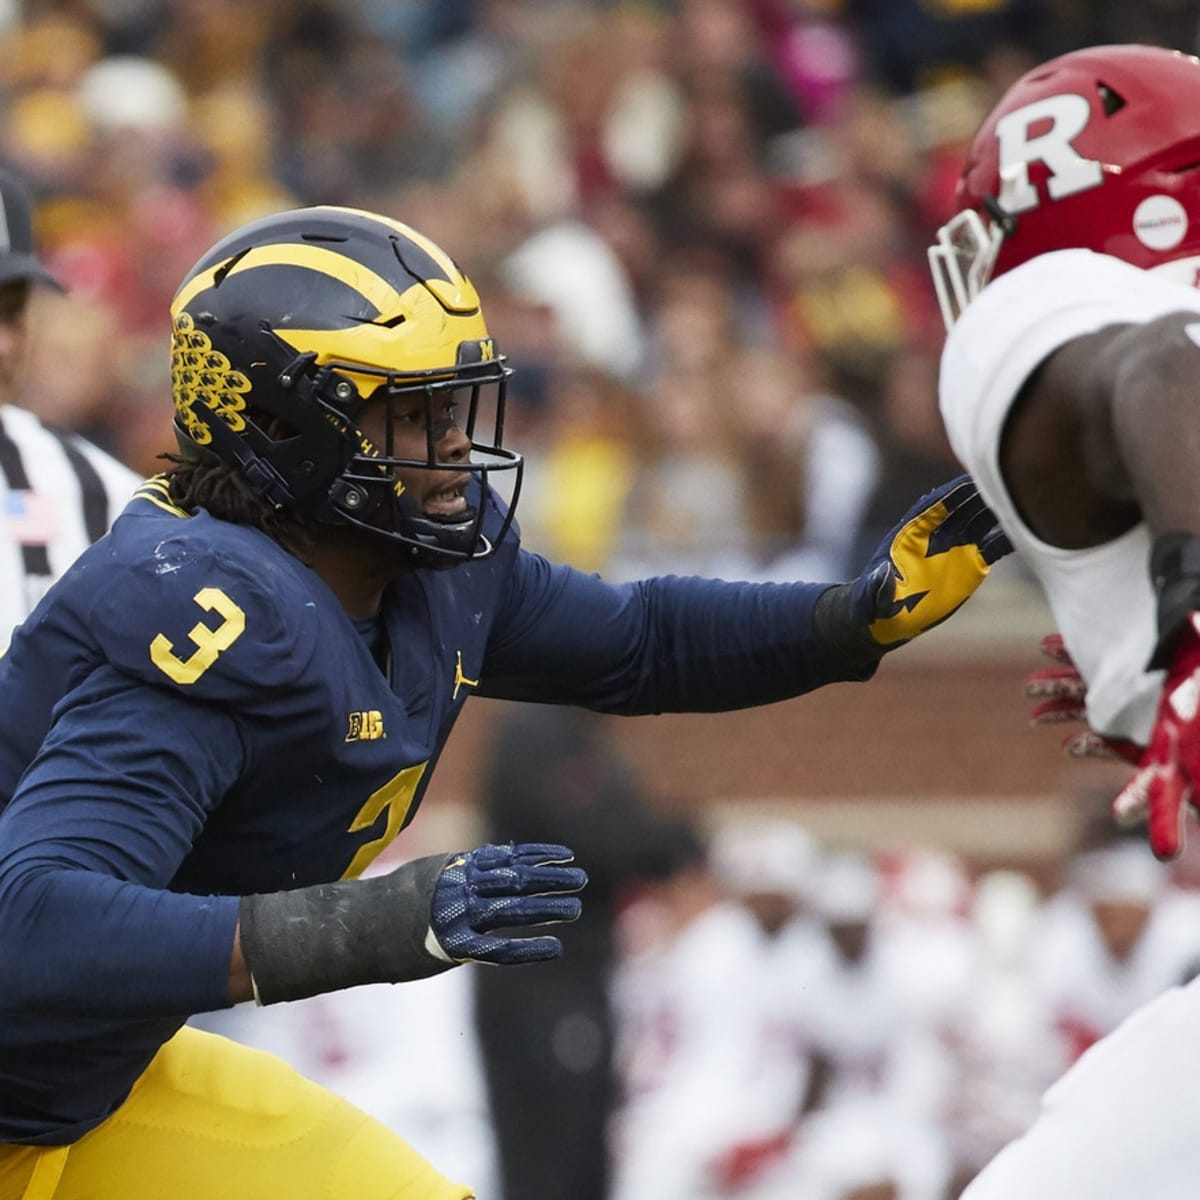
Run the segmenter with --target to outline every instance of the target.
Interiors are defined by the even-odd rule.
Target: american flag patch
[[[59,532],[56,507],[52,499],[30,490],[9,490],[3,498],[6,534],[19,545],[49,545]]]

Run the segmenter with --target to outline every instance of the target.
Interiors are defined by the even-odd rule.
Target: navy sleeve
[[[480,693],[499,698],[578,705],[612,713],[643,714],[673,711],[721,711],[775,702],[833,682],[869,679],[878,664],[851,664],[817,637],[812,619],[816,600],[830,584],[756,584],[667,576],[617,586],[524,551],[518,553],[505,600],[489,641]]]
[[[170,690],[147,687],[106,666],[97,670],[68,699],[10,803],[0,813],[0,1009],[130,1016],[167,1015],[227,1007],[229,962],[237,916],[237,898],[185,895],[166,890],[212,809],[245,765],[238,723],[220,706],[185,701]]]

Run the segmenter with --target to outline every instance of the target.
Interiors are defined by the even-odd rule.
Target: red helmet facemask
[[[1152,271],[1170,265],[1175,276],[1194,285],[1200,265],[1200,59],[1162,48],[1134,45],[1094,47],[1064,55],[1028,72],[1009,89],[973,138],[956,194],[957,213],[940,231],[928,253],[942,315],[948,328],[988,280],[1044,252],[1083,247]]]

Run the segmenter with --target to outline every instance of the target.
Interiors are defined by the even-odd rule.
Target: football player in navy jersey
[[[316,208],[271,215],[229,235],[195,264],[173,302],[172,384],[179,448],[176,465],[141,489],[109,536],[85,553],[18,632],[0,671],[0,1198],[211,1200],[470,1197],[386,1129],[270,1057],[183,1025],[187,1016],[253,998],[263,1005],[370,982],[417,980],[467,961],[514,965],[557,956],[561,942],[525,927],[574,920],[585,877],[566,846],[500,845],[427,857],[364,879],[360,874],[412,818],[456,716],[472,694],[632,714],[761,705],[836,681],[869,679],[884,653],[947,617],[973,592],[1007,544],[968,478],[956,479],[916,504],[854,582],[757,586],[667,577],[615,587],[520,549],[513,513],[523,462],[502,441],[507,362],[491,342],[473,286],[443,250],[396,220],[343,208]]]

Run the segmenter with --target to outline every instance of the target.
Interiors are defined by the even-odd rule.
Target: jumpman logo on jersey
[[[461,687],[477,688],[480,680],[467,678],[463,672],[462,651],[456,651],[456,663],[454,685],[452,696],[453,701],[457,699]]]

